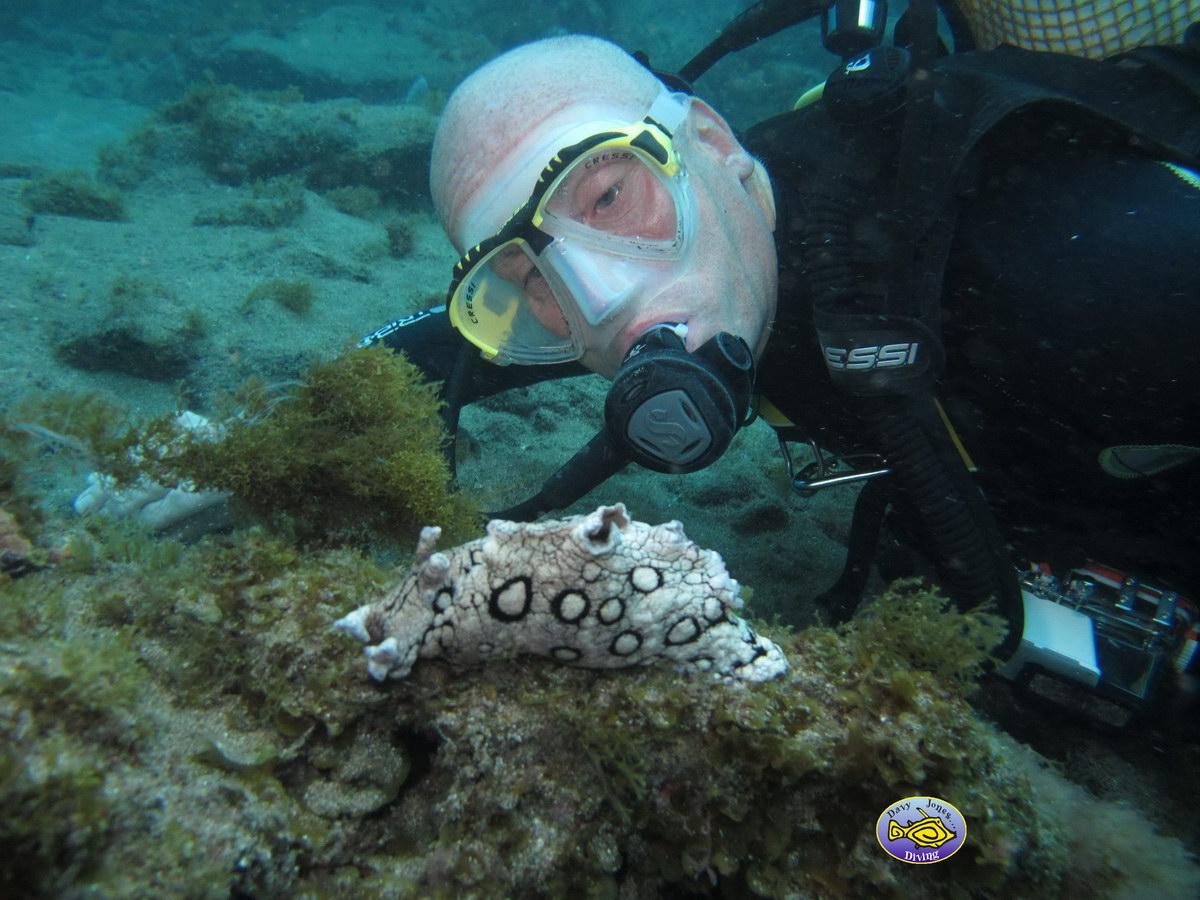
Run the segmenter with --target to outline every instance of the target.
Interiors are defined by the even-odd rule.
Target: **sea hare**
[[[407,676],[418,657],[437,657],[459,666],[476,665],[522,653],[541,655],[578,668],[618,668],[667,662],[682,670],[708,673],[716,679],[764,681],[785,673],[789,665],[781,649],[733,613],[743,604],[719,554],[690,542],[678,520],[655,526],[630,520],[624,505],[602,506],[589,515],[531,524],[494,520],[487,525],[485,537],[445,551],[434,550],[442,530],[427,526],[420,534],[414,563],[403,582],[375,603],[359,607],[334,624],[365,643],[369,674],[377,680]]]

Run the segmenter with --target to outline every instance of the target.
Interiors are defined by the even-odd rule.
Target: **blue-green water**
[[[7,430],[0,479],[3,547],[46,567],[0,588],[0,897],[601,896],[954,896],[956,875],[930,876],[885,857],[871,838],[875,815],[902,796],[953,788],[978,836],[961,858],[963,890],[977,896],[1187,896],[1197,880],[1181,846],[1196,850],[1194,751],[1074,728],[1047,716],[1008,726],[1070,776],[1057,776],[924,676],[896,676],[889,657],[831,637],[787,638],[796,680],[758,694],[739,686],[725,699],[670,673],[593,675],[526,662],[463,676],[429,662],[410,683],[378,687],[366,680],[354,643],[325,626],[394,582],[395,547],[369,560],[356,551],[294,548],[283,531],[229,532],[196,544],[77,517],[71,504],[99,460],[83,449],[26,429]],[[608,37],[672,70],[708,41],[742,4],[704,0],[678,8],[643,2],[449,3],[79,3],[8,1],[0,11],[0,397],[7,429],[43,422],[67,432],[89,414],[73,397],[94,392],[139,422],[187,408],[210,416],[249,377],[286,387],[378,325],[441,300],[456,257],[430,213],[424,166],[444,97],[470,70],[517,43],[574,30]],[[696,543],[719,550],[747,591],[750,614],[801,629],[815,621],[812,598],[840,572],[854,494],[831,492],[803,504],[791,495],[771,430],[759,423],[715,467],[685,479],[626,471],[566,512],[622,500],[639,521],[681,520]],[[492,510],[523,499],[597,430],[605,385],[584,379],[496,399],[463,414],[458,480]],[[833,65],[807,25],[724,62],[696,86],[739,129],[786,108]]]

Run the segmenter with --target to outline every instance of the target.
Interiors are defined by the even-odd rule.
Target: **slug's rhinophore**
[[[733,612],[743,604],[720,556],[689,541],[679,521],[653,526],[629,520],[624,504],[601,507],[589,515],[532,524],[495,520],[487,525],[487,536],[447,551],[434,551],[440,528],[423,528],[412,568],[402,583],[378,602],[358,608],[334,624],[365,643],[369,673],[377,680],[406,677],[418,657],[439,657],[457,665],[474,665],[520,653],[539,654],[576,667],[617,668],[668,661],[681,669],[711,673],[715,678],[763,681],[787,672],[788,664],[779,646],[759,635]]]

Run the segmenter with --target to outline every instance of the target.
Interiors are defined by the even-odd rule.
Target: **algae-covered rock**
[[[196,343],[204,337],[204,319],[197,309],[181,300],[167,287],[156,282],[121,274],[113,280],[106,293],[81,307],[71,319],[58,324],[54,353],[60,362],[78,370],[115,372],[152,381],[176,381],[186,375],[196,358]]]
[[[242,198],[235,202],[199,212],[192,221],[195,225],[220,227],[245,226],[274,230],[294,224],[306,210],[306,200],[302,183],[297,177],[285,176],[262,181],[257,181],[250,185]]]
[[[0,244],[15,246],[32,246],[35,242],[34,233],[32,227],[33,215],[30,209],[19,197],[20,184],[16,179],[6,180],[0,174]]]
[[[428,204],[428,159],[437,116],[424,106],[400,105],[373,106],[346,99],[307,102],[295,91],[266,95],[247,94],[231,87],[206,84],[196,87],[178,102],[163,107],[151,122],[130,137],[122,147],[109,146],[101,157],[105,174],[128,185],[152,171],[151,161],[177,162],[180,157],[196,161],[213,179],[232,186],[272,184],[290,176],[317,192],[356,187],[370,188],[383,202],[405,209],[424,209]],[[236,215],[224,209],[201,214],[205,224],[231,224]]]
[[[779,681],[731,686],[651,668],[599,673],[528,658],[462,674],[436,661],[417,668],[409,680],[381,688],[363,674],[356,650],[326,623],[381,591],[387,575],[348,550],[304,553],[254,531],[166,553],[147,539],[117,541],[91,526],[91,553],[4,587],[0,710],[0,881],[11,896],[183,896],[490,898],[523,897],[899,897],[1194,896],[1198,872],[1176,841],[1158,836],[1138,811],[1096,801],[1048,769],[1033,753],[979,719],[964,698],[971,679],[947,677],[955,659],[967,670],[978,668],[997,629],[989,618],[952,612],[939,597],[910,587],[887,598],[892,641],[882,649],[872,628],[768,633],[785,646],[794,667]],[[966,846],[936,866],[907,866],[885,855],[874,838],[875,820],[888,805],[916,793],[942,797],[959,807],[969,826]],[[925,664],[919,642],[930,636],[943,646]]]
[[[313,753],[310,758],[313,765],[327,773],[326,777],[312,779],[305,788],[304,801],[310,810],[324,818],[359,817],[372,813],[395,800],[411,769],[411,763],[404,748],[379,730],[365,730],[353,734]]]
[[[414,4],[377,6],[369,4],[346,4],[325,8],[285,29],[259,30],[244,29],[234,33],[205,62],[216,78],[247,88],[281,89],[293,84],[313,98],[352,96],[371,103],[397,103],[404,99],[412,82],[420,78],[446,88],[461,81],[475,65],[497,52],[488,38],[492,30],[480,27],[475,16],[458,8],[452,16],[431,14],[435,8]],[[431,54],[430,47],[445,48]]]
[[[52,173],[30,182],[21,189],[21,199],[32,212],[39,214],[50,214],[95,220],[121,222],[128,218],[123,197],[116,191],[102,186],[82,172],[72,171],[60,173]]]

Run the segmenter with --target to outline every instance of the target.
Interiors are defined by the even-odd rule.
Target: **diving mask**
[[[546,364],[579,360],[587,347],[613,339],[637,298],[651,298],[682,277],[695,239],[697,214],[694,196],[672,138],[688,112],[689,98],[663,90],[640,123],[624,124],[613,122],[591,123],[599,129],[558,151],[542,171],[527,202],[491,237],[471,249],[455,267],[447,301],[451,323],[489,359],[499,363]]]

